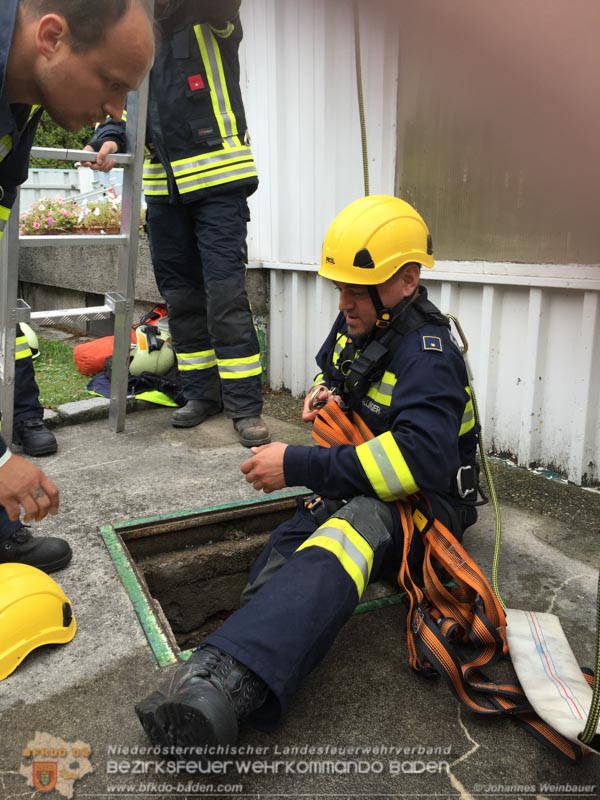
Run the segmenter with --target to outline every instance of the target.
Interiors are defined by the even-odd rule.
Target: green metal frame
[[[166,633],[147,592],[140,581],[140,575],[123,538],[123,534],[144,525],[160,524],[177,519],[181,520],[214,511],[222,511],[248,505],[255,505],[259,502],[271,502],[278,499],[294,498],[299,494],[297,490],[293,492],[286,491],[273,493],[267,497],[254,498],[212,506],[205,506],[194,509],[122,522],[102,525],[100,532],[125,588],[131,600],[140,623],[159,666],[166,667],[191,657],[192,650],[179,650],[175,643],[175,637],[170,638]],[[353,613],[356,615],[380,609],[400,603],[403,597],[402,592],[359,604]]]

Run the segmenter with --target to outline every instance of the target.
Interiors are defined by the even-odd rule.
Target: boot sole
[[[240,434],[240,443],[245,447],[249,448],[257,446],[260,446],[271,443],[271,437],[270,435],[261,439],[251,439],[243,438]]]
[[[153,744],[173,747],[224,744],[232,744],[236,741],[238,732],[237,718],[233,709],[204,695],[194,702],[188,697],[173,696],[168,700],[158,693],[154,694],[135,706],[136,713],[148,737]],[[221,718],[221,724],[217,727],[212,720]]]
[[[192,418],[188,420],[181,420],[171,419],[171,426],[178,428],[187,428],[194,427],[200,424],[210,417],[221,413],[221,409],[216,411],[210,412]]]
[[[20,443],[13,441],[11,448],[14,452],[21,452],[27,455],[35,457],[57,453],[58,447],[56,443],[45,447],[33,448],[26,448]]]
[[[37,565],[37,568],[40,569],[48,574],[62,569],[67,566],[70,562],[73,554],[71,549],[69,549],[69,552],[59,559],[46,565]]]

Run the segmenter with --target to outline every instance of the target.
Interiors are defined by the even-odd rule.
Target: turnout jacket
[[[391,357],[382,375],[370,383],[357,412],[375,435],[374,439],[358,446],[342,445],[325,448],[288,445],[284,457],[284,476],[288,486],[306,486],[325,497],[333,499],[345,499],[359,495],[375,497],[386,502],[396,501],[420,490],[452,498],[455,477],[459,468],[474,463],[478,432],[463,357],[445,326],[426,324],[402,337],[392,349]],[[336,389],[344,378],[339,369],[342,360],[347,357],[348,332],[344,316],[340,314],[317,356],[317,362],[322,371],[315,381]],[[426,299],[426,290],[421,286],[421,294]]]
[[[150,76],[146,135],[147,157],[144,164],[143,188],[147,202],[171,202],[177,199],[185,203],[195,201],[208,192],[223,191],[224,185],[246,186],[248,195],[258,186],[258,174],[248,142],[246,121],[239,82],[240,76],[238,52],[243,33],[238,13],[241,0],[184,0],[174,5],[168,16],[158,21],[160,31],[158,52]],[[97,128],[90,144],[98,151],[106,140],[116,141],[120,151],[125,150],[125,122],[109,119]]]
[[[18,5],[18,0],[4,0],[0,5],[0,238],[2,237],[11,209],[15,202],[18,186],[27,179],[30,153],[38,123],[43,111],[42,107],[23,104],[10,104],[7,95],[7,62],[13,35]],[[0,458],[6,451],[6,445],[0,436]]]

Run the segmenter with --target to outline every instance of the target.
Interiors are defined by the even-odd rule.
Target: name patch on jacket
[[[442,342],[440,337],[429,335],[422,335],[422,350],[428,350],[443,351]]]

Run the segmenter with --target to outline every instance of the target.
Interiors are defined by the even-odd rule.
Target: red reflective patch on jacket
[[[199,90],[205,88],[205,84],[202,75],[198,74],[194,74],[196,75],[191,75],[187,77],[189,87],[193,91]]]

